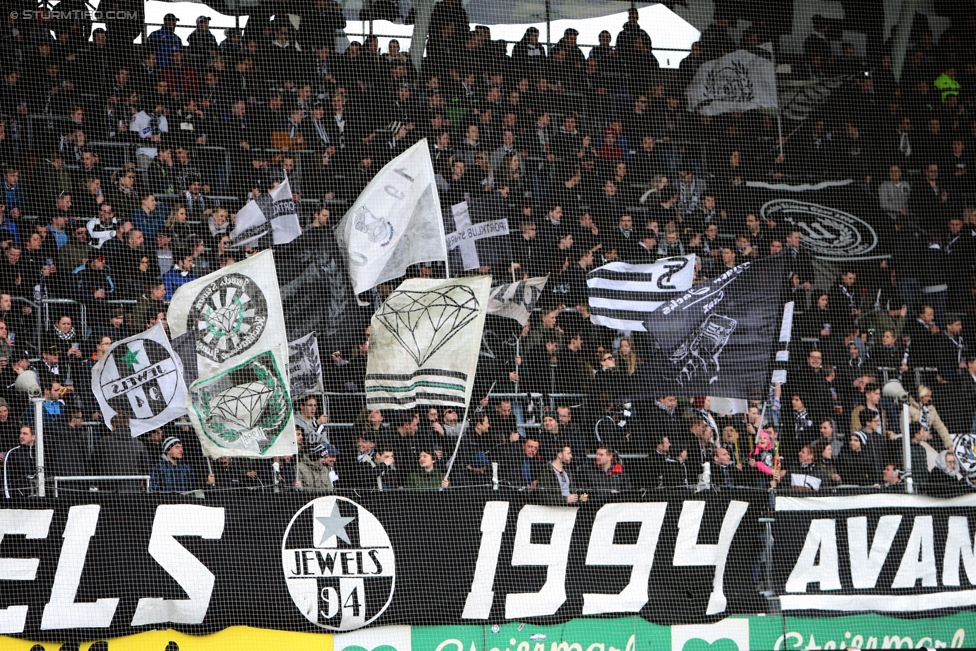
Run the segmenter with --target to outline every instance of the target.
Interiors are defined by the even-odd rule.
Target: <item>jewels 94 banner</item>
[[[752,569],[758,546],[757,523],[764,495],[661,493],[642,499],[635,496],[605,503],[593,497],[581,508],[542,506],[527,502],[523,494],[482,491],[460,493],[440,491],[366,495],[357,497],[301,495],[208,496],[205,501],[177,497],[88,495],[56,500],[8,500],[0,511],[0,635],[49,640],[105,639],[168,628],[199,635],[234,626],[342,633],[380,625],[491,625],[525,621],[547,626],[589,616],[635,616],[661,624],[707,623],[762,608],[752,587]]]

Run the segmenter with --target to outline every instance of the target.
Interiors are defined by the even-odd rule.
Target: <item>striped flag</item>
[[[666,302],[683,295],[692,285],[694,277],[695,255],[662,259],[650,264],[629,264],[621,262],[612,262],[590,272],[587,277],[589,304],[594,323],[613,329],[632,331],[645,331],[644,322],[652,312]]]
[[[500,285],[492,288],[488,308],[488,313],[518,321],[523,326],[527,323],[536,304],[548,280],[548,275]]]
[[[371,321],[370,348],[365,379],[368,409],[410,409],[418,405],[440,405],[461,408],[466,406],[471,396],[489,298],[490,276],[479,276],[448,280],[409,279],[393,291]]]

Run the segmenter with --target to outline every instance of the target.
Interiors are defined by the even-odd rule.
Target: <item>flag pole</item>
[[[445,480],[449,479],[452,470],[458,453],[461,441],[466,432],[468,423],[467,424],[468,412],[470,405],[470,399],[466,405],[462,422],[462,426],[452,455],[449,461],[447,471],[445,475]],[[445,487],[441,486],[440,490],[443,491]]]

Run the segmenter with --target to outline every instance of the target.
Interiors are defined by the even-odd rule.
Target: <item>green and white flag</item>
[[[152,328],[132,337],[113,343],[103,358],[93,367],[91,388],[107,426],[111,427],[111,421],[118,413],[128,417],[131,433],[134,437],[153,430],[185,414],[184,405],[187,393],[181,361],[174,351],[162,325],[158,324]]]
[[[470,399],[489,299],[491,279],[488,275],[447,280],[411,279],[405,281],[390,295],[371,320],[370,348],[365,379],[368,409],[410,409],[420,405],[437,405],[464,408]]]
[[[173,296],[167,315],[171,333],[178,350],[193,349],[196,360],[197,380],[191,384],[186,406],[205,452],[211,456],[246,456],[269,457],[293,454],[297,451],[287,371],[289,354],[279,288],[272,251],[268,250],[181,286]],[[285,404],[288,408],[285,414],[279,412]]]
[[[273,351],[264,351],[238,364],[196,381],[190,386],[187,402],[187,411],[200,439],[205,455],[215,458],[225,456],[266,457],[282,456],[296,453],[296,445],[292,403],[289,393],[287,378]]]

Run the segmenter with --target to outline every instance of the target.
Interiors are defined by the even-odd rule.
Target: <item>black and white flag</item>
[[[103,358],[92,369],[92,390],[106,423],[110,428],[112,419],[118,414],[127,415],[132,436],[137,436],[155,429],[185,414],[184,405],[187,393],[181,360],[174,352],[163,326],[158,324],[152,328],[132,337],[114,343]]]
[[[475,276],[449,280],[407,279],[391,294],[372,318],[370,348],[365,379],[366,401],[368,409],[411,409],[418,405],[439,405],[464,408],[471,396],[489,298],[490,276]]]
[[[774,109],[778,107],[775,67],[771,57],[764,49],[758,48],[754,51],[739,50],[702,64],[685,91],[688,102],[688,111],[704,115],[715,115],[734,111],[741,112],[757,109]]]
[[[231,249],[255,244],[263,247],[286,244],[300,236],[302,232],[296,206],[287,176],[284,181],[277,187],[249,202],[237,213],[235,227],[231,234]]]
[[[789,266],[784,255],[744,263],[671,299],[645,319],[645,328],[659,346],[659,358],[646,363],[632,377],[629,396],[693,396],[708,395],[732,398],[760,399],[765,397],[769,381],[770,358],[778,356],[779,339],[790,330],[783,324],[784,306],[781,296]]]
[[[530,278],[523,281],[503,284],[492,288],[488,306],[488,313],[501,317],[514,319],[524,326],[528,321],[534,307],[542,293],[549,276],[544,277]]]
[[[289,362],[288,369],[292,398],[297,399],[309,394],[324,392],[324,385],[318,343],[315,333],[311,333],[295,341],[289,343]]]
[[[694,278],[695,256],[689,255],[659,260],[650,264],[629,264],[622,262],[612,262],[590,272],[587,277],[589,304],[594,323],[613,329],[631,331],[644,331],[644,322],[648,316],[667,301],[680,296],[691,287]]]

